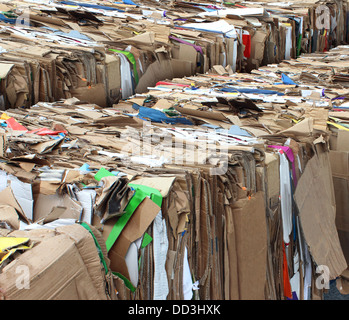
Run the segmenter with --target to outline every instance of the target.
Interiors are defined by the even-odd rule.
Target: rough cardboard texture
[[[79,299],[88,300],[97,300],[100,298],[95,288],[77,248],[72,240],[67,235],[60,235],[55,237],[50,238],[34,247],[31,251],[23,254],[13,263],[4,268],[0,278],[1,287],[3,288],[5,299],[12,300],[75,300]],[[16,273],[16,267],[20,265],[29,267],[30,277],[30,288],[19,290],[16,287],[16,280],[18,276]],[[41,259],[44,255],[45,259]]]
[[[72,226],[67,226],[56,228],[56,232],[59,234],[65,234],[69,236],[75,243],[77,247],[85,265],[98,294],[100,300],[107,299],[105,292],[105,277],[104,279],[105,270],[101,267],[101,263],[100,259],[98,255],[98,250],[90,233],[86,229],[79,225],[70,225]]]
[[[328,154],[320,149],[318,149],[318,154],[310,159],[300,179],[295,192],[295,198],[298,208],[303,232],[310,251],[317,265],[323,265],[328,266],[331,280],[338,277],[347,266],[340,243],[335,223],[336,213],[336,209],[330,165]],[[313,212],[318,212],[318,216],[314,217]]]
[[[266,160],[265,162],[266,166],[265,171],[266,171],[265,182],[267,190],[266,195],[267,193],[267,197],[268,205],[270,208],[274,208],[277,204],[279,201],[280,187],[279,166],[279,158],[277,154],[267,153],[264,155],[266,156]]]
[[[259,192],[250,199],[240,200],[234,204],[233,215],[236,241],[237,259],[237,266],[239,289],[239,299],[244,300],[265,300],[266,272],[267,250],[267,237],[264,192]],[[257,265],[261,267],[256,268]]]
[[[331,150],[329,155],[330,157],[331,167],[333,174],[334,177],[340,177],[344,179],[349,177],[349,152],[344,152],[333,150]]]
[[[333,177],[334,188],[336,201],[336,225],[342,249],[348,265],[349,265],[349,248],[348,244],[349,238],[349,217],[347,209],[349,205],[349,200],[348,196],[349,192],[349,183],[348,179]]]
[[[334,150],[341,151],[349,151],[349,132],[344,130],[339,130],[338,132],[336,149],[332,149]]]
[[[349,233],[349,219],[348,211],[349,201],[348,203],[349,195],[349,160],[348,153],[346,150],[346,144],[338,144],[343,146],[330,151],[330,157],[331,167],[333,174],[333,181],[336,204],[336,225],[340,241],[344,255],[348,265],[349,261],[349,249],[348,245]],[[344,150],[340,152],[338,149]]]
[[[35,229],[28,231],[22,230],[18,230],[11,232],[11,236],[16,237],[28,237],[34,246],[27,255],[23,253],[14,261],[3,268],[0,278],[0,282],[5,281],[6,283],[4,295],[5,299],[46,300],[50,299],[61,300],[103,300],[114,299],[115,295],[113,281],[110,277],[109,270],[104,269],[94,240],[91,234],[85,228],[78,224],[74,224],[53,229]],[[16,290],[16,281],[19,276],[13,273],[18,265],[29,266],[30,284],[29,289]],[[96,238],[100,243],[100,247],[106,251],[104,242],[101,238],[100,234],[93,226],[89,226],[97,236]],[[106,261],[108,267],[108,258],[104,257]],[[46,290],[44,294],[40,290]],[[54,285],[51,281],[55,281]]]

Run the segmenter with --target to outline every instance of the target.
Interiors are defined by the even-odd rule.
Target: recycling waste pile
[[[194,75],[207,72],[215,66],[222,66],[230,72],[248,72],[263,65],[278,63],[285,59],[296,58],[302,53],[312,53],[325,50],[347,42],[347,1],[328,1],[256,2],[245,2],[222,6],[218,2],[152,1],[140,1],[136,4],[130,0],[122,2],[102,1],[88,2],[23,0],[19,1],[0,0],[0,70],[1,86],[0,109],[32,106],[38,102],[52,102],[73,97],[91,102],[103,107],[112,105],[137,93],[142,93],[161,80]]]
[[[349,293],[348,199],[349,189],[349,55],[346,1],[305,2],[249,2],[231,3],[159,1],[131,2],[1,1],[0,5],[0,99],[0,295],[1,299],[177,300],[322,300],[329,280],[335,280],[341,293]],[[331,18],[318,21],[326,11],[327,7]]]

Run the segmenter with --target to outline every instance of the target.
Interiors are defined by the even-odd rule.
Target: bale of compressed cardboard
[[[34,242],[32,249],[28,250],[4,267],[0,276],[0,286],[2,290],[1,294],[3,299],[8,300],[104,300],[111,299],[111,295],[106,293],[111,284],[107,282],[105,271],[102,266],[94,240],[89,231],[77,224],[73,225],[61,227],[48,231],[47,229],[26,231],[16,231],[10,234],[10,236],[26,236]]]

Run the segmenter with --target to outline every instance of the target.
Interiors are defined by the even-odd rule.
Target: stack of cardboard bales
[[[1,6],[0,33],[1,109],[30,106],[39,101],[53,102],[63,98],[76,97],[101,106],[109,106],[136,93],[143,93],[149,85],[155,85],[156,81],[205,73],[213,67],[222,66],[220,73],[248,72],[261,66],[297,57],[302,53],[322,52],[347,41],[347,1],[321,2],[310,1],[306,3],[298,1],[277,4],[268,2],[241,2],[229,7],[216,4],[197,2],[168,2],[154,3],[150,1],[119,3],[108,2],[104,3],[61,1],[39,4],[23,0],[19,1],[2,1]]]
[[[274,8],[272,4],[254,5],[249,8],[230,8],[218,19],[207,7],[193,3],[176,3],[166,16],[186,19],[196,24],[173,29],[150,20],[164,21],[162,10],[145,11],[141,6],[118,4],[113,10],[83,2],[76,7],[69,2],[60,2],[44,8],[33,7],[33,20],[49,26],[64,27],[65,35],[56,43],[45,42],[45,53],[32,47],[35,54],[44,58],[35,60],[31,54],[17,65],[6,43],[21,39],[17,54],[33,46],[11,29],[4,28],[4,61],[1,65],[6,74],[1,83],[3,97],[14,91],[12,107],[1,112],[0,210],[1,242],[0,286],[3,299],[134,299],[138,300],[299,299],[321,299],[328,281],[340,278],[344,284],[347,266],[345,240],[345,202],[338,206],[345,181],[345,160],[340,166],[333,163],[346,156],[345,143],[348,48],[343,45],[325,53],[312,53],[328,37],[320,32],[315,49],[313,42],[302,41],[304,54],[296,59],[273,62],[248,73],[233,72],[219,60],[202,64],[188,63],[188,74],[174,77],[169,66],[184,66],[182,57],[194,57],[179,39],[183,36],[196,39],[190,47],[196,50],[201,42],[217,46],[216,57],[229,57],[219,52],[220,36],[213,32],[211,42],[200,37],[215,23],[232,35],[225,22],[244,23],[260,28],[254,37],[260,39],[264,24],[280,26],[274,14],[288,26],[288,10],[303,16],[306,25],[311,21],[296,2],[291,9]],[[244,69],[251,63],[257,68],[270,52],[255,44],[250,49],[262,59],[244,59]],[[123,93],[123,89],[138,93],[113,104],[94,102],[96,98],[112,99]],[[329,5],[340,22],[346,2],[336,2]],[[76,32],[67,37],[70,28],[79,32],[80,44],[73,49],[61,43],[75,41]],[[29,85],[28,79],[36,79],[37,96],[17,84]],[[276,42],[263,36],[261,42],[271,49]],[[86,95],[99,84],[105,88],[97,95]],[[138,74],[138,89],[128,85],[127,78],[133,81]],[[146,69],[137,64],[144,58],[149,64]],[[90,41],[80,36],[89,28]],[[137,56],[136,63],[126,64],[124,58],[131,59]],[[111,27],[115,19],[121,19],[119,28]],[[47,276],[58,280],[47,287]],[[149,18],[140,21],[135,18],[141,13]],[[55,75],[52,79],[46,69],[47,64]],[[52,94],[51,98],[43,98],[42,91]],[[145,48],[149,54],[136,55]],[[124,71],[132,69],[131,79]],[[337,30],[331,28],[331,40]],[[340,32],[337,41],[345,41]],[[29,108],[21,108],[26,100]],[[198,21],[204,31],[198,31]],[[51,29],[46,29],[52,40]]]
[[[40,102],[28,109],[8,110],[2,114],[3,131],[2,186],[1,196],[4,208],[2,221],[7,233],[29,238],[35,228],[37,233],[50,228],[55,236],[61,235],[59,224],[69,224],[70,228],[82,228],[81,224],[91,226],[100,232],[99,244],[105,254],[101,260],[95,247],[95,260],[110,273],[119,299],[316,299],[322,296],[322,287],[317,279],[323,275],[319,267],[328,268],[328,280],[338,278],[347,267],[335,224],[336,208],[329,157],[330,128],[338,124],[339,117],[331,113],[344,103],[337,95],[343,91],[323,74],[339,74],[343,68],[334,58],[346,56],[347,48],[343,47],[323,55],[320,62],[307,56],[291,62],[257,70],[251,74],[235,74],[228,77],[213,73],[161,82],[147,92],[122,102],[114,108],[103,108],[74,99],[53,103]],[[7,278],[7,270],[14,270],[18,260],[32,257],[31,252],[40,248],[33,238],[34,246],[18,256],[6,258],[0,281]],[[306,60],[309,73],[317,80],[313,82],[304,76]],[[5,297],[11,298],[11,290],[5,289]]]

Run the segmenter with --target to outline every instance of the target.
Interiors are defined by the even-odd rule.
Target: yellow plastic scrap
[[[27,250],[32,248],[33,244],[32,242],[29,246],[23,245],[29,241],[29,238],[25,238],[7,237],[0,237],[0,266],[6,260],[14,253],[18,250]]]
[[[33,241],[29,246],[23,245],[19,245],[21,246],[16,247],[16,250],[24,250],[31,249],[33,247],[34,243]]]
[[[0,261],[0,267],[1,265],[1,264],[11,256],[16,250],[17,249],[13,249],[9,250],[4,256],[3,255]]]
[[[29,241],[29,238],[25,238],[9,237],[0,237],[0,252],[3,252],[10,249],[23,245]]]
[[[7,119],[12,118],[5,113],[2,113],[1,117],[0,118],[2,120],[9,120]]]
[[[337,128],[342,130],[349,131],[349,130],[348,128],[338,124],[337,123],[333,123],[329,121],[327,121],[327,123]]]

